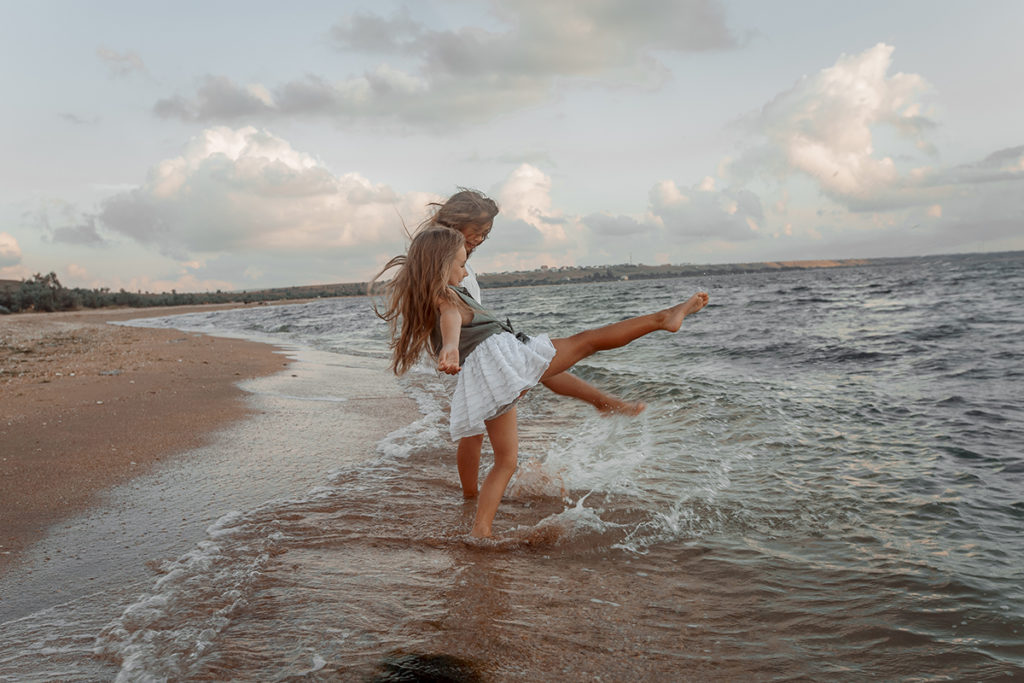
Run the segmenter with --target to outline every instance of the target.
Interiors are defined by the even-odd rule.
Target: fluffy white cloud
[[[550,177],[534,166],[525,163],[518,166],[501,184],[493,195],[500,208],[500,214],[485,248],[473,257],[479,270],[495,271],[534,267],[545,264],[570,262],[581,249],[581,227],[576,219],[553,207],[551,196],[552,181]]]
[[[230,252],[269,253],[300,258],[306,255],[329,256],[384,248],[397,250],[401,248],[400,216],[419,216],[433,195],[417,193],[401,196],[385,185],[374,184],[354,172],[336,176],[312,156],[296,150],[285,140],[253,127],[237,129],[214,127],[193,138],[180,156],[162,161],[152,169],[143,185],[105,200],[97,217],[104,226],[185,262],[195,255]]]
[[[807,256],[827,243],[839,252],[867,253],[867,241],[885,239],[886,244],[910,253],[933,250],[940,241],[949,249],[980,249],[977,235],[1004,232],[1024,215],[1024,195],[1016,186],[1024,177],[1024,146],[1001,149],[976,162],[950,167],[935,164],[938,154],[927,138],[935,124],[925,114],[923,99],[930,87],[919,74],[891,73],[893,48],[881,43],[859,54],[841,56],[835,64],[803,79],[765,104],[761,111],[745,120],[749,138],[740,156],[723,161],[719,172],[731,185],[716,191],[717,182],[710,177],[686,188],[670,180],[658,184],[649,191],[648,217],[587,217],[586,222],[597,235],[659,235],[665,240],[730,249],[765,238],[783,239],[790,250],[807,249]],[[819,206],[816,216],[806,200],[808,187],[835,201],[835,206]],[[761,201],[762,194],[770,210],[765,216]]]
[[[346,52],[390,56],[416,64],[410,72],[382,62],[365,70],[363,74],[335,80],[312,75],[268,89],[262,85],[241,85],[226,77],[207,77],[193,97],[175,96],[158,101],[154,108],[157,115],[202,121],[228,121],[262,115],[320,114],[338,117],[395,117],[418,125],[483,121],[498,113],[534,104],[552,95],[557,85],[569,78],[656,87],[665,81],[668,71],[654,56],[657,51],[696,51],[734,47],[736,43],[725,22],[723,11],[716,0],[639,0],[627,4],[618,0],[596,0],[591,2],[494,0],[490,5],[497,23],[494,27],[468,26],[453,30],[434,30],[414,20],[404,11],[387,18],[362,12],[351,15],[331,29],[331,39]]]
[[[5,232],[0,232],[0,268],[5,268],[18,265],[22,262],[22,251],[15,237]]]
[[[795,172],[811,178],[826,195],[854,210],[866,210],[933,202],[941,195],[932,187],[934,172],[925,166],[901,172],[893,156],[880,153],[876,148],[875,127],[887,126],[920,150],[931,151],[925,134],[935,124],[921,113],[924,109],[921,98],[930,88],[920,75],[900,73],[889,75],[894,47],[879,44],[859,54],[841,56],[834,65],[802,79],[791,89],[780,94],[767,104],[749,122],[760,143],[755,145],[729,168],[742,179],[767,174],[784,177]]]
[[[550,177],[532,165],[522,164],[512,172],[501,188],[499,195],[499,200],[504,218],[512,218],[520,220],[536,229],[542,236],[546,246],[555,247],[566,244],[568,237],[565,228],[565,218],[561,213],[552,209]]]

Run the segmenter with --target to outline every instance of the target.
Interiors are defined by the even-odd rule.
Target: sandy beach
[[[146,329],[107,324],[114,321],[232,307],[228,306],[186,306],[148,309],[114,309],[0,316],[0,573],[16,563],[20,553],[53,524],[89,507],[98,492],[146,472],[154,463],[199,446],[212,431],[244,416],[248,410],[237,382],[273,373],[288,365],[290,360],[269,345],[162,329]]]

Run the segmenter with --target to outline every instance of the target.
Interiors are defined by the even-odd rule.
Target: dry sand
[[[152,464],[200,445],[211,431],[248,414],[239,381],[280,371],[290,361],[269,345],[162,329],[137,328],[106,324],[111,321],[233,307],[216,305],[139,309],[125,309],[0,316],[0,573],[6,570],[24,549],[55,523],[91,505],[99,491],[147,471]]]

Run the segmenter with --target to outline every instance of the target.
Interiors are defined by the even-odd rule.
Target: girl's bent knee
[[[496,453],[493,468],[497,470],[513,472],[517,469],[517,455],[515,454],[505,456],[501,456]]]

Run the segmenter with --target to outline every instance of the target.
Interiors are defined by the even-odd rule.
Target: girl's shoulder
[[[464,288],[452,285],[447,285],[443,293],[439,294],[437,302],[439,306],[462,305],[466,305],[466,298],[468,295]]]

